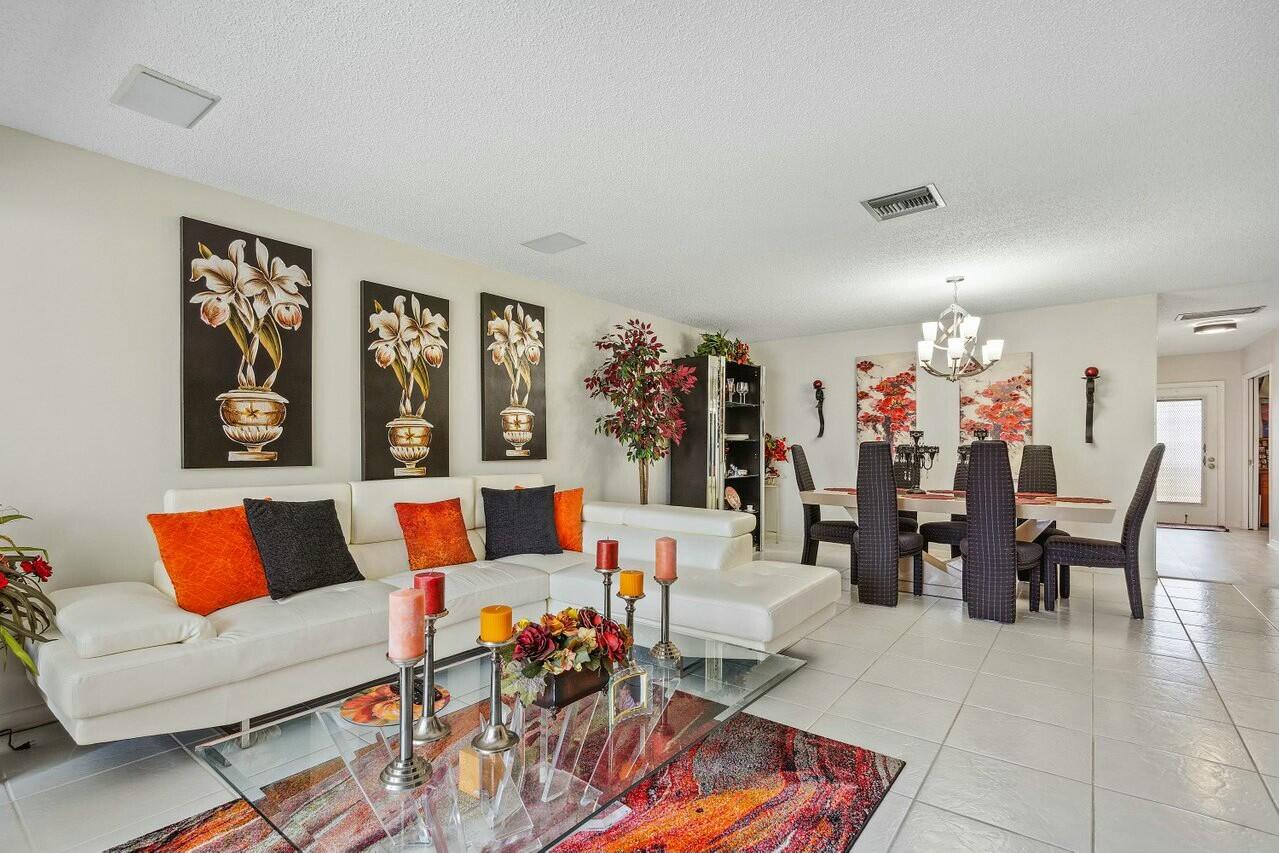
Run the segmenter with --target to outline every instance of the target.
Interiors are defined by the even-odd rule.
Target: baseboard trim
[[[9,711],[0,716],[0,729],[7,729],[22,730],[54,722],[56,718],[44,703],[34,705]]]

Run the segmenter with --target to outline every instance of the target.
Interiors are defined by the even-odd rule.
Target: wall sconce
[[[815,404],[819,420],[819,431],[816,438],[821,438],[824,434],[824,429],[825,425],[823,408],[825,395],[824,388],[824,383],[819,379],[814,379],[812,385],[815,396]]]
[[[1085,369],[1083,377],[1086,385],[1086,417],[1085,442],[1090,444],[1094,443],[1093,433],[1095,384],[1099,374],[1099,369],[1094,366],[1090,366]]]

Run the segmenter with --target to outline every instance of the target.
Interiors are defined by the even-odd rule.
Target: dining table
[[[1053,522],[1110,523],[1118,510],[1115,502],[1107,498],[1066,496],[1032,492],[1018,492],[1015,497],[1017,518],[1022,520],[1015,531],[1019,541],[1034,541]],[[905,511],[946,514],[966,514],[966,497],[964,491],[948,490],[929,490],[920,492],[898,489],[897,499],[899,512]],[[832,487],[800,492],[801,503],[810,505],[843,507],[855,519],[857,510],[857,489],[852,487]],[[954,567],[953,561],[944,561],[924,551],[924,561],[948,574]]]

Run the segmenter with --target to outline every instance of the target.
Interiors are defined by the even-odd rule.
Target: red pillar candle
[[[656,562],[655,573],[656,579],[666,581],[675,581],[677,576],[676,565],[676,539],[669,537],[661,537],[655,541],[655,558]]]
[[[425,611],[427,615],[435,615],[444,611],[445,574],[433,571],[414,573],[413,584],[415,588],[423,590],[425,595]]]
[[[605,570],[616,570],[619,566],[619,544],[618,540],[604,539],[597,541],[597,568]]]

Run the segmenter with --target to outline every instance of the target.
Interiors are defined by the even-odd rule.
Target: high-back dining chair
[[[925,550],[931,542],[950,546],[952,558],[960,555],[959,544],[967,535],[967,516],[962,514],[952,514],[949,521],[927,522],[921,525],[919,531],[924,541]],[[969,462],[961,459],[956,465],[953,481],[953,491],[958,492],[965,492],[967,488]]]
[[[800,563],[815,566],[819,543],[824,542],[850,546],[850,558],[849,585],[856,584],[858,580],[857,554],[854,545],[854,537],[859,525],[851,519],[841,520],[822,520],[819,505],[802,504],[804,527],[804,539]],[[791,458],[799,491],[811,491],[817,489],[803,447],[791,444]]]
[[[858,598],[861,603],[896,606],[898,595],[898,561],[901,556],[913,556],[913,592],[921,596],[923,584],[923,540],[918,532],[902,532],[899,527],[896,485],[890,447],[886,441],[863,442],[858,449],[857,496],[858,528],[854,538],[857,570]]]
[[[974,441],[972,445],[966,495],[968,536],[960,545],[964,560],[962,588],[970,617],[1009,623],[1015,622],[1018,571],[1028,572],[1030,584],[1030,610],[1038,611],[1040,571],[1044,551],[1039,544],[1016,541],[1016,504],[1006,443],[999,441]]]
[[[1149,453],[1125,516],[1120,542],[1062,535],[1052,536],[1047,540],[1045,562],[1047,572],[1046,595],[1046,607],[1053,610],[1055,593],[1052,566],[1065,564],[1124,569],[1132,619],[1144,618],[1139,566],[1140,537],[1142,524],[1152,499],[1165,448],[1165,444],[1159,443]]]
[[[1017,483],[1017,492],[1034,492],[1055,495],[1059,493],[1052,445],[1028,444],[1023,446]],[[1068,600],[1070,592],[1070,565],[1063,565],[1054,570],[1049,567],[1044,567],[1045,581],[1048,570],[1057,573],[1057,594]],[[1040,545],[1045,545],[1049,535],[1071,535],[1052,522],[1036,540]]]

